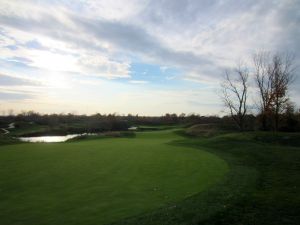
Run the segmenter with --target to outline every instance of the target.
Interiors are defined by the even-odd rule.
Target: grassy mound
[[[299,134],[256,132],[250,132],[248,133],[229,133],[206,138],[191,137],[178,141],[173,142],[173,146],[179,146],[190,147],[211,152],[226,160],[230,167],[230,170],[222,181],[217,183],[209,188],[176,204],[176,207],[166,207],[141,216],[121,221],[115,224],[130,225],[134,224],[145,225],[154,225],[158,224],[171,225],[242,225],[240,224],[249,225],[255,224],[264,225],[298,225],[300,220],[300,145],[298,140]],[[290,140],[289,145],[285,140]]]
[[[222,133],[218,125],[214,124],[196,124],[186,129],[186,134],[190,136],[207,137],[215,136],[216,135]]]

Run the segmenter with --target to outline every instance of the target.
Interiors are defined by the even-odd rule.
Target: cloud
[[[0,86],[36,86],[40,84],[38,82],[27,79],[22,78],[18,77],[8,76],[9,75],[0,74]]]
[[[295,0],[281,1],[229,1],[180,1],[166,0],[164,1],[151,1],[145,9],[141,13],[138,22],[141,26],[145,24],[146,30],[156,34],[156,38],[167,45],[172,47],[174,51],[184,50],[195,54],[199,53],[204,56],[212,62],[212,66],[206,64],[200,61],[191,66],[191,70],[185,69],[185,78],[189,77],[192,73],[195,81],[200,81],[211,78],[217,77],[223,72],[223,68],[234,66],[237,61],[242,59],[250,63],[252,54],[258,50],[263,49],[273,51],[291,50],[297,52],[299,43],[297,40],[300,30],[299,25],[299,15],[296,11],[300,10],[299,1]]]
[[[1,87],[0,96],[0,100],[4,101],[19,100],[33,99],[40,95],[42,90],[46,87],[41,82],[37,80],[8,75],[0,73],[0,89]]]
[[[251,65],[251,55],[258,50],[282,51],[287,50],[295,51],[296,63],[300,62],[300,45],[298,39],[300,35],[300,16],[298,12],[300,8],[299,0],[274,1],[270,0],[263,1],[253,0],[238,1],[232,0],[225,1],[219,0],[132,0],[124,1],[120,0],[108,2],[103,0],[67,1],[54,0],[36,1],[13,1],[3,0],[0,4],[0,62],[5,68],[0,68],[3,73],[12,70],[18,77],[33,76],[43,79],[53,75],[55,86],[59,77],[68,77],[80,76],[81,84],[91,84],[90,80],[86,82],[84,77],[113,79],[127,78],[123,82],[130,86],[139,87],[127,83],[141,83],[148,82],[155,83],[154,79],[160,80],[158,76],[173,80],[166,85],[175,85],[175,81],[189,90],[188,82],[199,86],[204,85],[213,87],[219,85],[219,79],[225,69],[236,65],[240,59]],[[135,64],[145,65],[150,64],[161,68],[162,73],[151,78],[142,73],[133,74],[133,68]],[[180,71],[176,76],[169,71],[173,70]],[[212,100],[214,96],[203,92],[207,96]],[[300,78],[294,83],[299,84]]]
[[[113,61],[107,58],[102,56],[92,55],[86,55],[82,57],[81,57],[78,62],[81,67],[83,74],[84,72],[101,77],[104,77],[112,79],[115,78],[129,78],[130,74],[129,70],[131,65],[127,62],[119,62]]]
[[[21,93],[9,93],[0,91],[0,100],[22,100],[29,99],[33,96],[27,94]]]
[[[182,66],[187,68],[196,64],[211,64],[211,61],[202,56],[188,51],[182,51],[174,50],[160,43],[155,36],[150,34],[142,28],[133,24],[128,24],[116,21],[112,21],[82,17],[70,12],[61,17],[59,15],[47,13],[43,11],[34,16],[30,15],[0,15],[0,22],[6,26],[20,30],[32,32],[44,35],[76,45],[81,48],[86,49],[87,45],[86,40],[90,38],[89,47],[97,51],[97,46],[101,45],[103,42],[111,46],[118,51],[123,50],[132,55],[139,55],[147,60],[150,60],[154,62],[162,62],[163,65]]]
[[[110,20],[128,20],[128,18],[133,18],[148,4],[149,0],[134,0],[126,1],[126,4],[124,4],[124,0],[116,0],[112,1],[100,0],[86,0],[81,6],[81,10],[83,10],[86,14],[94,17],[99,16],[103,19]],[[68,7],[72,7],[73,3],[68,5]]]

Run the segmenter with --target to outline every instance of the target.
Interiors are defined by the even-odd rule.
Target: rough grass
[[[59,224],[104,224],[143,214],[158,208],[175,207],[177,202],[194,195],[211,187],[216,183],[221,181],[228,169],[225,161],[208,152],[183,146],[174,146],[169,143],[185,139],[170,131],[139,133],[136,138],[108,138],[85,140],[75,142],[46,144],[46,143],[8,145],[0,146],[0,224],[10,225],[15,224],[29,225],[36,224],[52,225]]]
[[[9,129],[10,133],[9,135],[14,136],[21,136],[26,134],[42,132],[47,132],[45,131],[49,130],[49,127],[45,125],[39,125],[34,123],[22,122],[16,122],[15,125],[16,127],[13,129]]]
[[[185,130],[186,134],[192,136],[210,137],[220,133],[221,132],[217,125],[215,124],[197,124],[190,127]]]

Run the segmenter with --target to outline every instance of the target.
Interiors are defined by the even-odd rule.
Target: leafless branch
[[[240,129],[240,130],[244,130],[244,124],[245,116],[247,112],[248,108],[247,104],[248,84],[248,80],[249,74],[247,70],[240,65],[234,70],[234,78],[230,75],[229,71],[225,71],[225,76],[223,81],[221,85],[222,91],[222,95],[221,97],[225,106],[229,111],[231,116]]]

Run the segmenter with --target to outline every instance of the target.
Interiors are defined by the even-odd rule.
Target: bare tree
[[[263,130],[267,130],[267,120],[270,114],[271,114],[272,96],[272,79],[273,81],[272,75],[274,74],[269,72],[270,68],[268,63],[269,57],[269,53],[265,52],[260,52],[256,54],[255,54],[253,58],[255,71],[255,79],[257,86],[259,90],[260,98],[259,107],[262,118],[262,126]]]
[[[234,71],[234,76],[231,76],[227,70],[225,73],[225,77],[221,85],[222,92],[221,93],[221,97],[223,101],[225,106],[229,111],[232,118],[235,122],[241,131],[243,131],[245,127],[245,118],[248,108],[247,104],[248,90],[248,80],[249,74],[247,68],[242,68],[240,64]]]
[[[258,87],[260,95],[260,110],[262,117],[262,126],[265,131],[267,128],[267,119],[273,117],[274,117],[274,128],[277,132],[279,125],[279,116],[284,109],[288,99],[287,91],[290,84],[293,79],[293,57],[289,54],[282,55],[276,54],[272,56],[268,53],[264,52],[260,52],[254,56],[255,76],[256,83]]]
[[[273,75],[272,74],[273,80],[272,84],[273,100],[274,115],[275,121],[275,129],[277,132],[279,125],[279,114],[283,112],[285,108],[285,104],[287,103],[289,99],[287,93],[290,84],[293,79],[293,72],[294,70],[292,66],[293,64],[293,58],[292,56],[288,54],[281,56],[277,54],[273,56],[272,65],[273,71],[272,69]]]

